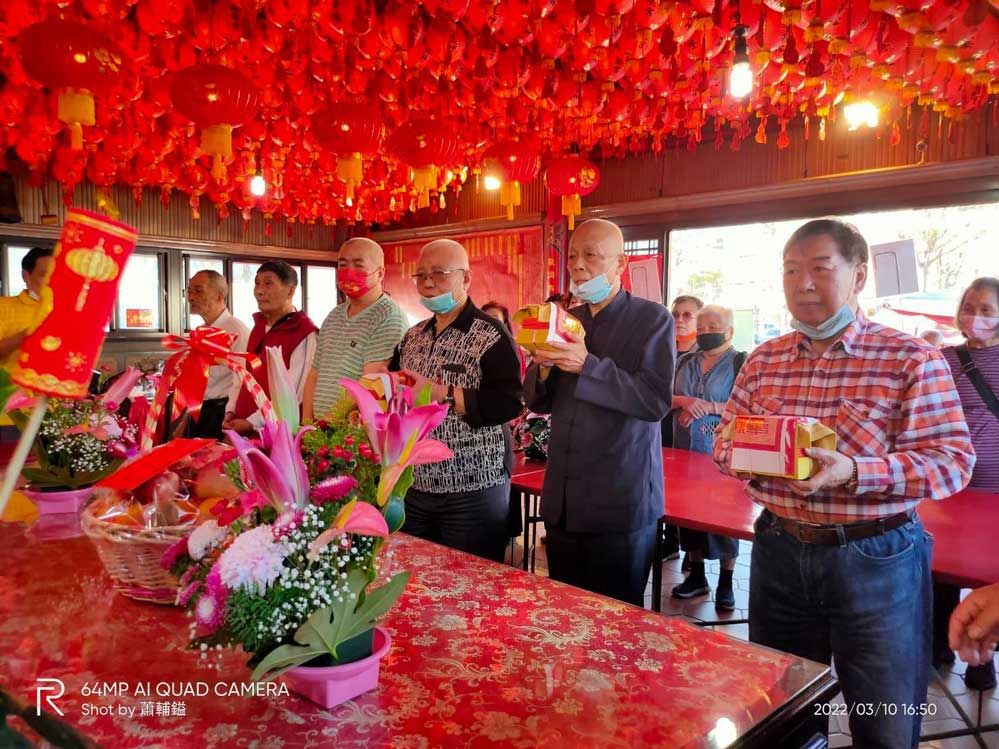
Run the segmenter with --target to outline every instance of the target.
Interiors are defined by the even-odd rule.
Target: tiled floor
[[[670,598],[671,588],[684,579],[679,559],[665,563],[663,570],[663,592],[662,610],[664,615],[685,617],[695,621],[722,621],[730,619],[745,619],[748,614],[749,566],[751,546],[750,542],[741,542],[740,554],[733,577],[737,609],[729,613],[716,612],[713,603],[713,593],[698,598],[683,600]],[[963,680],[966,665],[958,661],[952,668],[940,671],[940,675],[958,703],[974,724],[978,722],[980,710],[981,725],[999,724],[999,690],[993,689],[983,693],[967,689]],[[963,729],[967,727],[959,712],[942,691],[940,681],[935,678],[930,684],[928,701],[935,711],[934,717],[924,719],[922,733],[928,735]],[[983,744],[971,736],[922,742],[920,748],[947,749],[999,749],[999,731],[983,734]],[[830,748],[852,747],[847,721],[833,718],[830,727]],[[739,623],[714,627],[725,634],[748,640],[748,625]],[[541,543],[536,556],[536,574],[547,575],[546,547]],[[718,562],[707,562],[708,581],[713,588],[717,581]],[[512,558],[519,563],[522,558],[522,544],[512,549]],[[650,581],[646,594],[646,607],[651,608],[652,590]],[[835,701],[842,701],[839,695]]]

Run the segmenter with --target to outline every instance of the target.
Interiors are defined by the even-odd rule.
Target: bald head
[[[346,267],[351,267],[350,262],[359,258],[366,260],[366,264],[372,270],[384,267],[384,252],[380,245],[371,239],[360,237],[347,240],[340,248],[339,259],[348,261]]]
[[[624,255],[624,239],[620,228],[615,224],[609,221],[601,219],[591,219],[580,224],[573,234],[570,244],[574,242],[587,242],[598,243],[605,247],[610,256]]]
[[[469,260],[467,252],[463,246],[456,241],[448,239],[438,239],[430,242],[421,249],[420,258],[421,265],[426,262],[439,268],[454,269],[458,268],[469,269]]]

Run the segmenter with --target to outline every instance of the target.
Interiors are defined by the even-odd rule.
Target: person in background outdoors
[[[190,313],[202,317],[204,326],[220,329],[236,336],[230,349],[234,352],[246,352],[250,333],[246,325],[231,314],[227,307],[228,285],[224,276],[213,270],[202,270],[192,276],[188,283],[187,296]],[[235,410],[241,383],[238,377],[225,365],[216,365],[209,368],[208,381],[201,409],[197,421],[191,420],[186,436],[220,439],[222,434],[222,426],[226,413]]]
[[[21,277],[27,288],[15,296],[0,298],[0,367],[11,371],[17,359],[17,355],[27,331],[33,324],[40,308],[40,296],[52,267],[53,249],[34,247],[21,260]]]
[[[697,320],[696,350],[680,357],[674,384],[673,412],[674,426],[674,447],[706,454],[712,454],[714,433],[736,377],[745,359],[745,353],[736,351],[731,343],[734,335],[733,312],[725,307],[709,305],[700,310]],[[680,545],[691,556],[691,571],[685,581],[673,589],[672,596],[683,599],[695,597],[709,592],[704,559],[720,559],[721,568],[715,599],[716,610],[731,611],[736,607],[732,582],[739,546],[739,539],[680,528],[679,533]]]
[[[674,299],[671,310],[676,332],[677,365],[682,355],[697,351],[697,317],[704,304],[698,297],[687,295],[680,295]],[[664,526],[664,559],[668,561],[678,557],[680,548],[679,530],[676,525],[669,524]],[[661,423],[662,447],[674,447],[674,414],[672,410]],[[689,553],[684,556],[681,568],[685,573],[691,569],[691,558]]]
[[[254,325],[250,334],[247,350],[258,357],[260,364],[251,371],[265,393],[270,397],[266,357],[266,348],[280,347],[285,366],[289,369],[291,380],[301,401],[307,376],[317,347],[317,328],[304,312],[295,310],[293,300],[298,284],[297,271],[284,261],[269,261],[262,264],[255,275],[254,292],[259,311],[254,314]],[[259,430],[264,424],[251,393],[243,386],[239,393],[234,411],[227,413],[223,428],[245,434]]]
[[[409,327],[408,320],[399,306],[383,292],[383,282],[385,274],[383,249],[375,242],[366,238],[353,238],[344,243],[339,252],[337,276],[337,286],[348,300],[330,312],[320,329],[316,354],[309,370],[303,394],[303,419],[310,421],[327,413],[344,391],[338,382],[343,378],[357,380],[362,374],[384,371],[397,345]]]
[[[949,622],[949,646],[958,651],[961,658],[971,667],[979,666],[984,663],[994,662],[994,653],[999,643],[999,583],[974,590],[954,609]]]
[[[418,390],[430,385],[432,401],[449,405],[447,417],[431,434],[451,448],[454,458],[439,463],[415,466],[413,486],[405,497],[406,513],[404,532],[502,563],[506,547],[510,489],[503,425],[520,414],[522,384],[519,359],[509,332],[494,318],[476,307],[468,294],[472,276],[466,249],[454,240],[434,240],[422,248],[414,277],[422,303],[434,316],[413,326],[399,343],[388,370],[402,371],[413,379]]]
[[[547,534],[549,572],[553,579],[643,607],[644,594],[654,555],[657,521],[663,514],[663,465],[659,423],[671,407],[675,351],[673,320],[663,306],[635,297],[622,288],[621,277],[627,264],[622,233],[614,223],[599,219],[584,222],[573,232],[567,255],[573,293],[585,303],[569,311],[582,323],[586,337],[571,336],[569,342],[552,344],[554,351],[537,351],[525,379],[526,403],[533,411],[553,414],[541,508]]]
[[[954,323],[967,340],[960,346],[943,348],[943,354],[951,368],[977,457],[969,486],[978,490],[996,493],[996,501],[999,508],[999,278],[983,277],[976,280],[963,292]],[[934,583],[934,666],[946,665],[954,662],[954,654],[947,642],[947,618],[960,599],[960,588],[951,585]],[[991,659],[980,665],[967,667],[965,681],[969,688],[987,690],[996,686],[995,663]]]
[[[934,347],[939,349],[943,347],[944,343],[943,335],[939,330],[933,329],[924,330],[920,335],[920,337]]]
[[[783,287],[794,332],[766,342],[753,351],[738,375],[715,438],[714,459],[722,472],[748,480],[747,494],[765,508],[755,523],[750,582],[749,635],[753,642],[826,664],[833,658],[847,708],[853,745],[872,749],[898,749],[918,746],[922,717],[909,709],[888,713],[857,709],[868,704],[923,705],[926,700],[931,657],[931,537],[926,534],[915,510],[921,501],[946,499],[966,486],[976,459],[951,373],[941,353],[920,339],[868,320],[859,309],[858,298],[868,279],[869,246],[855,227],[834,219],[806,222],[793,233],[783,250]],[[806,449],[819,470],[807,480],[737,474],[730,467],[732,444],[729,425],[738,415],[812,417],[837,432],[837,450]],[[816,712],[814,729],[828,731],[828,719]]]

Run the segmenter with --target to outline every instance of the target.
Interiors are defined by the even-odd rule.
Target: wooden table
[[[758,747],[803,746],[785,739],[838,689],[827,667],[708,631],[511,568],[405,536],[392,537],[390,566],[412,570],[413,578],[386,622],[394,641],[382,667],[380,689],[328,711],[296,696],[219,696],[247,681],[248,671],[238,653],[227,651],[203,659],[185,649],[187,617],[181,609],[132,601],[117,594],[86,537],[45,540],[46,530],[0,524],[0,543],[5,559],[0,574],[0,689],[33,706],[38,678],[58,678],[65,684],[65,694],[56,701],[65,721],[104,746],[122,749],[259,747],[263,749],[475,748],[690,747]],[[83,696],[85,686],[116,683],[119,694]],[[135,712],[131,717],[94,715],[95,708]],[[183,694],[186,684],[205,684],[206,696]],[[151,684],[151,696],[135,695],[139,684]]]

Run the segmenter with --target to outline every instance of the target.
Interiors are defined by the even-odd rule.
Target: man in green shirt
[[[357,379],[363,374],[384,371],[396,347],[410,326],[400,307],[382,290],[385,271],[383,250],[376,242],[365,238],[353,238],[340,248],[336,286],[348,298],[328,315],[320,330],[317,351],[305,385],[303,397],[303,417],[307,422],[326,414],[341,395],[342,389],[338,383],[341,378]]]

